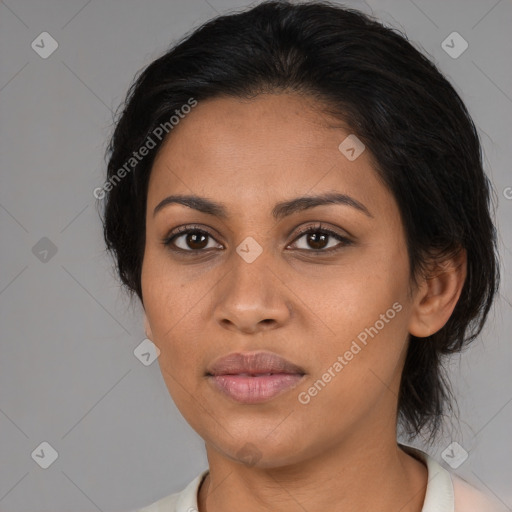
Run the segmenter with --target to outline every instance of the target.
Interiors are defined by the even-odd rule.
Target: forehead
[[[176,125],[162,146],[153,164],[148,191],[148,210],[170,193],[194,194],[219,199],[239,211],[257,203],[261,205],[265,198],[278,199],[335,191],[353,196],[363,203],[382,203],[384,209],[391,198],[377,177],[371,155],[366,150],[352,162],[339,150],[339,146],[351,133],[340,121],[326,116],[314,100],[297,94],[284,93],[260,95],[251,100],[225,97],[202,101]]]

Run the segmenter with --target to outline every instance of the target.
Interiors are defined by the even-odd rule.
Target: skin
[[[409,293],[411,283],[402,221],[394,197],[379,180],[368,149],[351,162],[337,148],[351,132],[322,112],[315,100],[293,93],[260,95],[250,100],[218,98],[201,102],[173,130],[156,157],[149,180],[142,282],[146,334],[160,350],[159,363],[167,388],[183,416],[205,441],[210,471],[198,494],[199,512],[280,510],[284,511],[365,510],[421,512],[428,477],[426,466],[400,449],[396,441],[396,414],[399,384],[410,333],[422,338],[439,330],[449,318],[460,294],[466,273],[466,254],[442,262],[442,270],[424,279]],[[205,376],[206,369],[219,355],[256,350],[271,350],[305,369],[306,376],[299,386],[261,404],[240,404],[214,390]],[[298,394],[309,389],[350,347],[353,340],[397,302],[403,307],[308,404],[299,403]],[[318,206],[276,221],[270,213],[277,202],[327,192],[345,193],[367,206],[372,218],[350,206],[337,204]],[[168,205],[153,216],[154,207],[170,194],[195,194],[224,204],[230,217],[224,220],[179,204]],[[202,246],[187,244],[186,234],[173,241],[188,254],[180,255],[161,243],[173,229],[189,223],[212,234]],[[298,229],[320,223],[352,241],[347,246],[330,236],[315,256],[307,235],[298,235]],[[250,235],[264,250],[251,264],[238,255],[235,249]],[[238,453],[244,446],[255,454],[249,462]]]

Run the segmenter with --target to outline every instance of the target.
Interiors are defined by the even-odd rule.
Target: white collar
[[[444,468],[432,457],[427,453],[416,448],[404,445],[399,442],[399,446],[405,451],[425,463],[428,471],[428,479],[424,503],[421,512],[454,512],[455,507],[454,490],[451,474]]]

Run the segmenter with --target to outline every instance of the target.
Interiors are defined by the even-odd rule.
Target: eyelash
[[[303,251],[317,255],[325,254],[329,254],[340,250],[344,247],[352,244],[352,241],[345,237],[325,227],[320,222],[320,224],[301,229],[292,243],[295,243],[303,236],[310,233],[319,233],[333,237],[341,243],[341,245],[327,249],[320,249],[314,250],[300,249],[298,250]],[[176,229],[175,231],[171,233],[162,241],[163,245],[167,247],[174,252],[181,253],[189,253],[192,255],[198,255],[207,251],[208,250],[191,250],[193,249],[186,250],[173,247],[173,243],[175,239],[184,234],[195,233],[205,235],[215,240],[215,239],[209,232],[194,226],[186,225]]]

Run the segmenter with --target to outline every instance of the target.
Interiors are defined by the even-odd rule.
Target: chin
[[[260,436],[255,436],[254,431],[248,432],[246,436],[240,434],[235,438],[230,436],[221,440],[215,440],[214,444],[217,450],[222,456],[230,459],[248,468],[252,467],[262,469],[283,467],[299,463],[308,457],[301,451],[297,451],[298,446],[304,447],[304,438],[299,441],[285,434],[279,437],[281,438]]]

